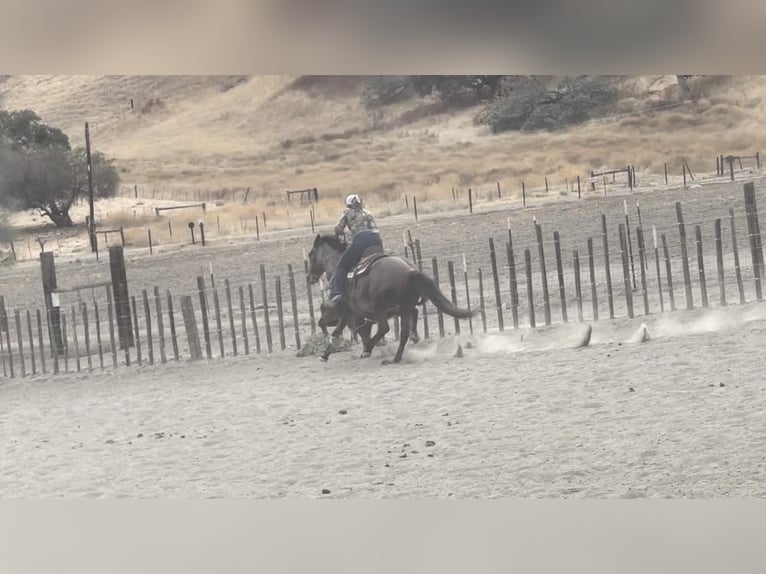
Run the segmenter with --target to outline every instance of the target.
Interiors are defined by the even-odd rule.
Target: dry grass
[[[358,81],[314,78],[297,80],[292,77],[258,76],[242,81],[228,77],[13,77],[0,87],[1,104],[10,108],[33,107],[47,120],[66,129],[75,144],[81,140],[82,122],[88,118],[95,147],[117,158],[124,182],[147,188],[169,185],[210,189],[251,187],[255,198],[250,205],[218,208],[222,229],[254,229],[255,215],[266,210],[271,228],[309,224],[307,209],[288,208],[282,200],[284,190],[318,186],[322,196],[338,202],[320,202],[317,221],[329,224],[337,215],[342,197],[351,192],[363,193],[368,205],[381,216],[404,211],[403,195],[418,195],[423,213],[451,203],[451,187],[492,188],[499,180],[508,195],[519,197],[522,179],[530,187],[542,187],[545,175],[553,185],[589,170],[633,164],[639,171],[661,173],[665,162],[676,167],[685,158],[694,170],[711,171],[716,154],[763,151],[766,135],[762,129],[766,90],[766,77],[707,78],[694,83],[697,103],[652,111],[637,111],[676,99],[673,76],[642,76],[628,80],[619,110],[623,115],[556,132],[490,134],[486,128],[472,125],[476,108],[451,113],[422,100],[412,100],[371,113],[362,106],[357,95]],[[164,105],[149,114],[129,111],[129,97],[135,98],[137,108],[150,99],[161,99]]]

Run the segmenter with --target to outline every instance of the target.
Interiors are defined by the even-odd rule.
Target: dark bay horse
[[[323,277],[329,283],[341,257],[348,245],[333,235],[319,236],[318,234],[309,256],[309,279],[312,284],[316,284]],[[334,339],[341,335],[346,326],[350,326],[353,333],[357,333],[359,324],[355,322],[348,306],[345,301],[343,306],[335,316],[325,313],[324,303],[321,304],[320,309],[322,314],[318,325],[324,335],[328,335],[327,327],[335,327],[331,335]],[[417,308],[411,319],[409,338],[414,343],[419,342],[420,338],[417,332]],[[374,247],[362,254],[362,259],[379,251]],[[322,359],[327,360],[331,347],[328,347],[327,351],[323,354]],[[329,248],[323,248],[319,243],[323,243]],[[319,250],[315,249],[319,246]]]
[[[389,330],[388,319],[393,316],[399,316],[401,320],[400,342],[393,362],[401,361],[404,348],[417,322],[417,305],[429,298],[441,312],[457,318],[468,318],[476,313],[456,306],[443,295],[433,280],[415,267],[409,261],[397,256],[380,254],[364,273],[349,280],[346,305],[341,307],[336,315],[332,316],[323,306],[320,325],[330,325],[337,321],[341,326],[344,321],[359,334],[363,344],[362,358],[369,357],[374,347]],[[317,235],[309,256],[309,279],[315,284],[323,274],[332,274],[346,246],[333,235]],[[373,323],[377,324],[377,331],[373,337],[371,333]]]

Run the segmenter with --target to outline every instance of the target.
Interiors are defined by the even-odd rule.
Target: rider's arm
[[[336,235],[343,235],[345,228],[347,225],[347,213],[348,212],[344,211],[337,223],[334,229]]]

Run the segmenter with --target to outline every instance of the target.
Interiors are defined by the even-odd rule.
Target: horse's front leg
[[[332,333],[332,338],[335,339],[341,336],[343,331],[347,325],[348,321],[346,317],[341,318],[339,323]]]

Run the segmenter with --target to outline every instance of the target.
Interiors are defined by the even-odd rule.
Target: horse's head
[[[345,245],[335,235],[320,235],[318,234],[315,239],[311,250],[308,255],[309,269],[309,280],[312,284],[316,284],[324,273],[328,272],[332,273],[335,269],[327,269],[329,259],[334,253],[341,254],[345,249]]]

